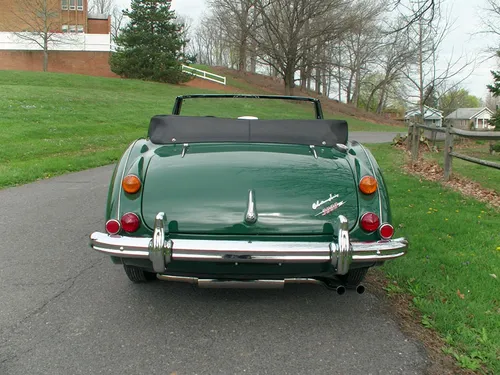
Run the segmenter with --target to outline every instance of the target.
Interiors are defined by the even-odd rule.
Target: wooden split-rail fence
[[[436,133],[445,133],[444,158],[444,174],[443,178],[445,181],[449,181],[452,171],[452,162],[453,158],[457,158],[488,167],[493,168],[500,169],[500,163],[493,162],[462,154],[454,151],[454,138],[457,136],[472,139],[493,141],[496,140],[500,140],[500,131],[469,131],[455,128],[448,126],[440,128],[417,123],[409,123],[408,140],[408,148],[411,153],[412,162],[416,162],[418,157],[420,138],[419,129],[424,129]]]

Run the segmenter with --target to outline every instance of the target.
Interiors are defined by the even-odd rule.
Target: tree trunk
[[[321,70],[318,68],[316,68],[315,73],[315,90],[318,95],[322,94],[321,93]]]
[[[300,77],[301,89],[305,91],[307,87],[307,76],[305,62],[304,63],[300,69]]]
[[[293,95],[294,83],[294,73],[292,68],[288,66],[285,70],[284,75],[285,91],[285,95]]]
[[[246,44],[246,40],[247,39],[242,36],[240,43],[238,54],[238,71],[242,72],[246,71],[246,53],[247,49]]]
[[[48,49],[48,42],[47,38],[44,38],[44,42],[43,57],[43,71],[46,72],[48,71],[48,60],[49,56]]]
[[[420,106],[420,119],[422,124],[426,123],[425,122],[425,115],[423,98],[424,94],[423,79],[423,45],[422,24],[422,20],[419,20],[419,57],[418,55],[419,62],[418,60],[419,68],[419,86]]]
[[[374,87],[370,94],[366,105],[366,109],[369,111],[371,109],[369,109],[376,92],[382,87],[384,92],[386,85],[386,80],[382,81]],[[382,100],[380,96],[379,105],[379,107]],[[383,98],[383,93],[382,96]]]
[[[349,79],[348,84],[346,88],[346,99],[347,103],[352,103],[351,91],[352,91],[353,74],[351,72]]]
[[[383,85],[381,93],[379,103],[377,107],[376,113],[379,114],[381,114],[383,110],[385,105],[386,93],[387,85]]]
[[[352,101],[355,106],[358,107],[359,105],[360,88],[361,84],[361,75],[360,66],[357,70],[356,68],[354,84],[353,96]]]
[[[256,67],[257,61],[256,56],[254,52],[252,52],[250,58],[250,69],[252,73],[255,73],[256,71]]]
[[[367,101],[366,106],[366,110],[369,111],[370,111],[370,106],[372,102],[373,98],[375,94],[378,90],[378,84],[371,92]]]
[[[327,81],[327,77],[326,79],[327,74],[326,70],[323,70],[324,78],[322,83],[322,87],[323,95],[328,97],[329,95],[329,90],[328,88],[330,83],[328,79]]]

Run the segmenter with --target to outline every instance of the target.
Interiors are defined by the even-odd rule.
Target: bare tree
[[[483,17],[481,22],[482,28],[476,34],[489,34],[494,36],[497,38],[497,42],[492,46],[488,46],[486,51],[488,55],[487,59],[497,58],[497,52],[499,48],[498,38],[500,37],[500,0],[485,0],[488,6],[480,9],[483,14],[487,14],[487,16]]]
[[[119,34],[122,29],[125,25],[126,21],[128,18],[124,15],[123,10],[122,10],[115,6],[113,9],[112,13],[111,26],[111,37],[114,42],[115,39]]]
[[[398,25],[398,27],[391,31],[395,32],[399,32],[409,28],[413,25],[423,21],[429,23],[433,21],[436,13],[439,13],[438,4],[440,0],[417,0],[417,6],[415,7],[415,3],[411,0],[409,2],[409,4],[403,0],[392,0],[392,4],[394,5],[394,9],[399,8],[404,14],[406,10],[412,12],[403,24]]]
[[[377,1],[363,1],[354,3],[354,10],[357,22],[345,33],[342,42],[346,55],[348,63],[344,66],[349,72],[349,77],[346,89],[347,93],[347,102],[352,103],[356,106],[359,106],[359,97],[364,74],[369,73],[376,60],[377,55],[381,53],[379,50],[383,46],[382,41],[382,36],[380,32],[380,17],[384,11],[383,2]]]
[[[223,36],[224,32],[220,24],[213,15],[204,15],[201,19],[196,29],[193,34],[192,40],[189,46],[189,52],[193,55],[197,55],[198,61],[203,64],[211,65],[230,66],[235,65],[231,58],[231,50]]]
[[[115,1],[113,0],[90,0],[88,9],[89,13],[95,13],[107,15],[111,15],[113,13],[115,6]]]
[[[343,0],[256,0],[256,8],[259,13],[262,26],[259,32],[252,35],[260,49],[260,59],[274,68],[283,76],[286,95],[292,94],[295,83],[295,72],[300,69],[300,64],[309,49],[306,40],[318,40],[322,37],[326,37],[341,33],[347,27],[346,16],[347,1]],[[336,18],[334,23],[331,17],[328,22],[322,22],[326,13]]]
[[[394,86],[399,87],[398,83],[402,78],[401,71],[413,63],[416,51],[412,45],[407,29],[400,27],[404,20],[398,19],[394,28],[398,31],[386,35],[382,39],[382,44],[380,51],[377,55],[378,58],[377,65],[381,71],[380,80],[373,85],[366,104],[367,110],[371,105],[372,101],[378,92],[378,103],[376,109],[376,113],[380,114],[384,110],[384,106],[390,93]],[[393,28],[390,24],[389,28]]]
[[[214,16],[224,33],[224,37],[228,44],[236,51],[238,62],[237,66],[239,71],[245,71],[247,64],[247,57],[250,47],[250,33],[255,31],[255,27],[257,20],[257,14],[255,6],[255,0],[211,0],[210,5]]]
[[[183,48],[183,54],[185,54],[189,47],[188,46],[191,37],[193,20],[191,17],[183,15],[176,15],[176,19],[175,22],[178,26],[179,24],[180,30],[181,38],[187,42],[185,46]]]
[[[441,8],[442,0],[434,0],[434,12],[429,18],[421,17],[417,23],[411,25],[408,30],[414,42],[414,49],[417,51],[415,65],[409,65],[403,69],[403,73],[418,93],[419,104],[421,114],[424,114],[424,105],[432,95],[440,96],[459,85],[469,77],[473,73],[475,59],[467,59],[464,55],[457,58],[452,56],[443,62],[439,55],[444,40],[450,30],[452,23],[447,14],[443,14]],[[424,0],[417,0],[414,4],[418,7]],[[450,81],[454,81],[454,85],[449,85]],[[471,64],[473,67],[467,72]],[[416,66],[416,73],[414,69]]]
[[[484,102],[485,106],[489,108],[490,110],[494,112],[499,108],[500,108],[500,97],[496,97],[489,91],[488,91],[484,100]]]
[[[25,31],[13,33],[17,38],[39,46],[43,51],[43,71],[48,71],[49,50],[51,45],[61,42],[59,31],[60,27],[60,2],[49,0],[17,0],[12,8],[12,12],[14,25],[10,25],[10,29],[19,29],[20,27]]]

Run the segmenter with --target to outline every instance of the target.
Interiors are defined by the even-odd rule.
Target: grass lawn
[[[483,204],[443,188],[438,184],[405,175],[400,170],[403,154],[387,145],[369,145],[384,171],[390,194],[397,234],[409,238],[410,248],[407,257],[386,264],[383,269],[394,282],[389,289],[390,293],[406,292],[412,294],[414,306],[423,313],[422,325],[441,333],[448,343],[444,350],[455,356],[460,365],[467,368],[487,367],[492,374],[500,374],[500,234],[499,227],[500,215]],[[175,95],[200,92],[191,88],[130,80],[110,79],[73,75],[0,71],[0,143],[0,188],[50,176],[115,162],[130,141],[145,134],[151,116],[162,113],[170,113]],[[267,117],[286,115],[305,116],[302,106],[283,102],[246,109],[258,116]],[[351,130],[375,130],[378,126],[349,119]],[[185,109],[205,114],[214,108],[208,104]],[[225,109],[230,116],[240,115],[240,110],[228,105]]]
[[[483,166],[456,158],[453,158],[452,172],[454,173],[478,182],[484,187],[495,190],[498,193],[500,193],[500,170]],[[482,141],[467,141],[467,147],[463,148],[460,143],[457,144],[454,150],[456,152],[485,160],[493,161],[500,164],[500,154],[492,155],[489,152],[489,143]],[[437,161],[442,168],[444,164],[444,157],[443,153],[444,143],[440,141],[437,145],[440,151],[439,153],[426,153],[424,157]]]
[[[397,235],[409,238],[410,246],[407,256],[395,261],[386,263],[383,269],[392,282],[389,293],[407,292],[412,296],[414,305],[423,314],[422,323],[427,328],[436,330],[447,341],[444,351],[454,356],[462,367],[473,369],[486,366],[491,374],[500,374],[500,213],[473,199],[467,199],[458,193],[443,188],[438,184],[403,174],[400,169],[403,157],[402,153],[387,145],[369,145],[384,172],[389,188]]]
[[[0,144],[0,188],[24,183],[64,173],[112,163],[117,160],[131,141],[146,134],[150,119],[153,115],[171,113],[174,100],[177,95],[207,92],[194,88],[140,81],[51,73],[0,71]],[[262,118],[313,118],[313,106],[279,101],[268,103],[230,100],[230,102],[200,100],[194,105],[186,102],[182,113],[194,115],[223,114],[236,117],[242,114],[252,114]],[[377,129],[377,125],[349,118],[350,131]],[[331,118],[335,115],[325,114]]]

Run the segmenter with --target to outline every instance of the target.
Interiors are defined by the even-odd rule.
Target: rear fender
[[[123,191],[121,184],[124,177],[128,174],[135,174],[143,181],[145,166],[145,159],[143,155],[150,150],[150,143],[143,139],[138,139],[130,144],[123,154],[115,168],[109,185],[106,212],[106,220],[113,219],[120,221],[121,216],[126,212],[135,212],[140,215],[140,205],[142,188],[137,194],[128,194]],[[138,209],[133,209],[135,205]]]
[[[372,212],[378,215],[381,223],[392,223],[392,218],[388,194],[384,178],[381,170],[372,153],[357,141],[352,141],[349,153],[354,156],[354,176],[358,186],[361,179],[366,175],[370,175],[376,178],[378,183],[377,191],[373,194],[369,195],[364,194],[358,188],[357,190],[359,205],[359,219],[367,212]],[[353,230],[353,236],[357,237],[361,240],[376,240],[380,239],[377,231],[370,234],[366,233],[359,225],[359,220],[356,226]]]

